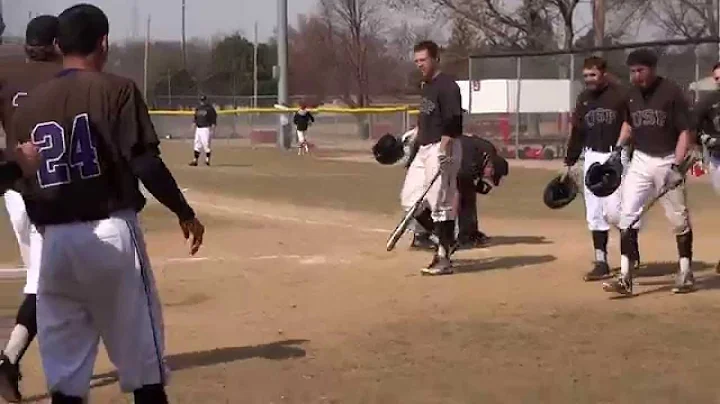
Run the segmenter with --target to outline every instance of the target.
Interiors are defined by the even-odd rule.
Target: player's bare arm
[[[693,142],[693,138],[690,125],[690,115],[689,106],[684,96],[681,92],[678,92],[673,107],[673,112],[676,129],[679,133],[678,140],[675,149],[675,158],[674,163],[679,166],[684,160]]]
[[[182,233],[186,240],[191,238],[190,254],[193,255],[197,253],[203,241],[204,227],[195,215],[194,210],[190,207],[179,188],[174,178],[160,157],[159,142],[150,118],[147,107],[138,88],[133,85],[126,92],[124,101],[121,108],[120,123],[121,133],[135,133],[140,132],[135,139],[131,139],[123,150],[134,173],[152,195],[178,217]]]

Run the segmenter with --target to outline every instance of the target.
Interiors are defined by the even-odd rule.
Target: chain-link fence
[[[407,108],[370,108],[366,109],[320,109],[313,112],[315,122],[306,133],[310,143],[323,149],[336,149],[354,151],[367,151],[371,142],[386,133],[400,134],[407,130],[411,119]],[[232,139],[239,144],[253,145],[275,144],[281,119],[287,119],[291,124],[294,112],[259,110],[219,111],[218,122],[215,132],[215,139]],[[192,139],[194,135],[192,113],[181,111],[153,111],[152,116],[153,122],[158,133],[162,138],[183,139]]]
[[[583,88],[582,67],[585,58],[594,55],[603,57],[608,62],[608,70],[613,79],[625,85],[629,85],[629,71],[625,63],[628,54],[635,49],[650,48],[659,55],[658,74],[676,82],[684,89],[691,102],[696,100],[700,92],[714,88],[708,78],[711,69],[718,59],[718,38],[704,38],[696,40],[653,42],[613,46],[595,49],[548,52],[521,52],[509,54],[490,54],[473,56],[469,62],[470,107],[473,112],[467,125],[468,130],[480,133],[492,139],[507,157],[551,159],[561,157],[570,131],[570,116],[576,97]],[[495,103],[488,104],[488,97],[494,98]]]

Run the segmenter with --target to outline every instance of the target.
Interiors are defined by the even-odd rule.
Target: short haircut
[[[54,45],[46,46],[33,46],[25,45],[24,48],[25,53],[28,58],[33,61],[52,61],[58,58]]]
[[[711,72],[713,72],[718,69],[720,69],[720,62],[718,62],[714,64],[711,70]]]
[[[606,71],[607,67],[607,62],[602,58],[598,56],[590,56],[584,60],[583,69],[591,69],[595,68],[601,71]]]
[[[417,52],[425,50],[431,58],[439,58],[439,46],[433,41],[425,40],[418,43],[414,47],[414,52]]]
[[[100,40],[105,36],[109,34],[109,22],[104,12],[99,8],[93,5],[87,4],[78,4],[65,10],[58,16],[59,26],[57,42],[61,52],[65,55],[87,56],[95,51]]]
[[[658,58],[656,54],[652,50],[643,48],[644,49],[638,49],[633,51],[628,54],[626,62],[627,66],[631,66],[636,65],[644,66],[652,68],[656,67],[658,62]]]

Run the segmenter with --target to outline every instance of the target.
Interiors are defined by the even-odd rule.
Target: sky
[[[104,10],[110,21],[111,40],[114,37],[120,39],[132,36],[133,30],[144,39],[147,16],[151,14],[151,36],[155,39],[162,40],[179,39],[181,35],[181,0],[1,0],[3,4],[3,17],[7,26],[6,35],[24,35],[25,26],[29,20],[29,12],[34,15],[47,14],[57,14],[67,7],[83,2],[95,4]],[[256,20],[258,25],[258,37],[261,42],[272,36],[277,20],[276,0],[186,0],[186,34],[188,38],[198,37],[209,38],[214,35],[239,31],[247,37],[252,38]],[[299,14],[314,12],[317,0],[288,0],[288,22],[294,26]],[[137,4],[137,14],[134,10],[133,4]]]
[[[155,40],[178,40],[181,36],[181,10],[182,0],[1,0],[3,7],[4,20],[7,25],[6,35],[24,36],[25,24],[29,21],[29,14],[57,14],[67,7],[83,1],[95,4],[102,8],[110,19],[111,41],[124,39],[136,35],[140,39],[144,38],[147,16],[151,15],[151,37]],[[255,21],[258,25],[258,39],[263,42],[273,35],[277,19],[277,0],[186,0],[186,33],[188,40],[196,37],[208,39],[216,35],[232,33],[238,31],[252,41]],[[293,26],[297,21],[298,15],[311,13],[316,10],[317,0],[288,0],[288,22]],[[592,19],[591,3],[583,0],[575,13],[576,27],[588,27]],[[647,40],[651,31],[643,30],[635,40]],[[511,5],[519,0],[505,0]]]

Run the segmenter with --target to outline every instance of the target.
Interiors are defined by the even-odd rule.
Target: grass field
[[[425,279],[418,271],[430,258],[428,253],[407,251],[407,238],[390,254],[383,247],[398,218],[398,196],[403,168],[329,159],[338,155],[322,151],[315,157],[217,143],[213,167],[188,167],[189,143],[166,142],[162,149],[185,194],[207,225],[206,244],[196,259],[189,258],[174,217],[153,201],[142,216],[165,311],[168,360],[174,371],[169,389],[173,403],[639,403],[720,402],[715,380],[720,371],[720,323],[712,316],[720,310],[720,278],[712,268],[719,257],[717,201],[704,181],[692,179],[689,192],[695,232],[695,262],[700,290],[692,295],[670,295],[676,247],[661,208],[651,211],[639,239],[644,265],[634,299],[611,299],[597,283],[583,283],[582,274],[590,268],[592,252],[580,198],[564,210],[551,211],[542,204],[540,193],[554,171],[514,167],[503,185],[479,200],[482,228],[494,238],[489,248],[457,252],[457,275]],[[107,358],[99,355],[91,402],[125,403]],[[44,385],[37,349],[33,345],[23,367],[23,390],[31,401],[43,401]],[[19,299],[21,281],[1,281],[0,310],[5,326]],[[0,261],[9,266],[18,262],[12,234],[3,216]],[[619,265],[617,236],[611,235],[611,263]]]

